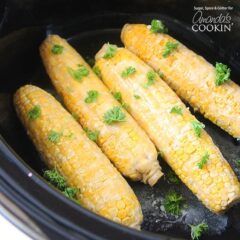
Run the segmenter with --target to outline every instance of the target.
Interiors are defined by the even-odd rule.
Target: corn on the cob
[[[40,51],[43,62],[50,77],[59,94],[61,95],[67,108],[76,115],[80,124],[85,128],[98,133],[96,141],[99,146],[122,174],[134,180],[140,180],[153,186],[162,175],[161,169],[157,157],[157,152],[154,145],[143,130],[142,130],[131,116],[123,109],[121,110],[126,116],[125,121],[114,124],[106,124],[104,121],[104,114],[116,106],[120,109],[121,105],[117,102],[109,91],[99,78],[94,73],[81,56],[63,39],[56,35],[52,35],[47,38],[40,47]],[[76,79],[69,73],[69,69],[75,69],[79,64],[87,73],[80,79]],[[52,50],[54,46],[61,46],[62,50],[61,54],[53,54]],[[87,97],[88,93],[92,93],[92,99]]]
[[[240,87],[231,80],[220,86],[216,86],[215,82],[216,78],[216,72],[213,66],[203,58],[179,43],[177,48],[168,56],[163,57],[167,42],[172,42],[176,43],[176,39],[173,38],[166,34],[160,33],[152,33],[146,25],[142,24],[130,24],[124,26],[121,36],[123,42],[125,46],[156,70],[156,71],[161,70],[164,75],[163,81],[164,79],[175,92],[183,99],[190,103],[194,109],[200,111],[204,116],[236,138],[240,138]]]
[[[220,213],[240,198],[240,186],[237,178],[228,163],[223,157],[220,151],[214,144],[210,136],[202,129],[203,127],[190,112],[179,98],[153,70],[135,55],[126,49],[119,47],[112,59],[106,59],[102,58],[107,46],[106,45],[96,54],[96,64],[101,71],[102,79],[111,91],[120,91],[124,100],[129,106],[129,112],[135,118],[142,128],[146,131],[161,153],[163,157],[180,178],[205,205],[212,211],[216,213]],[[130,66],[135,69],[135,72],[124,79],[122,73]]]
[[[90,141],[80,126],[64,108],[49,94],[37,87],[30,85],[26,85],[18,90],[14,98],[15,107],[18,115],[39,152],[45,161],[49,168],[56,168],[65,178],[70,186],[75,187],[80,189],[77,197],[83,206],[96,213],[119,223],[138,228],[142,220],[142,214],[140,205],[134,193],[126,181],[101,151],[94,142]]]

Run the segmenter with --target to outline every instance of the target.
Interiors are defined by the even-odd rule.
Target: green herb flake
[[[203,169],[203,167],[206,163],[207,165],[207,161],[209,160],[209,153],[206,151],[201,159],[197,164],[197,165],[199,169]]]
[[[121,75],[123,78],[127,78],[128,77],[136,72],[136,68],[135,68],[131,66],[128,67],[123,71]]]
[[[171,170],[167,172],[166,177],[167,182],[173,184],[179,184],[180,182],[180,181],[176,174]]]
[[[45,179],[63,193],[64,195],[72,200],[76,200],[77,198],[77,194],[79,191],[79,189],[73,187],[69,187],[64,177],[55,169],[51,170],[48,170],[44,171],[43,176]]]
[[[197,225],[189,225],[191,229],[191,236],[192,240],[199,240],[199,239],[203,233],[207,231],[208,229],[208,225],[204,222],[201,223]]]
[[[81,81],[83,77],[85,77],[89,75],[89,70],[83,65],[81,65],[79,64],[77,69],[75,70],[69,67],[68,70],[68,71],[72,78],[73,78],[78,81]]]
[[[60,190],[63,191],[66,187],[67,186],[66,182],[64,178],[58,171],[54,169],[55,170],[48,170],[44,171],[43,177],[54,186]]]
[[[164,78],[164,73],[159,69],[157,72],[160,78]]]
[[[169,56],[176,48],[177,50],[177,48],[179,44],[178,42],[167,42],[163,51],[162,56],[165,58]]]
[[[79,189],[72,187],[66,187],[63,192],[63,194],[67,197],[72,200],[76,200],[77,196],[77,194],[79,191]]]
[[[92,131],[87,128],[84,128],[84,130],[86,133],[89,139],[95,142],[97,141],[99,135],[99,131]]]
[[[238,166],[239,168],[240,166],[240,159],[237,159],[236,162]]]
[[[191,122],[192,126],[193,130],[194,130],[195,134],[197,137],[201,137],[202,129],[206,128],[205,127],[205,125],[204,124],[197,121],[193,121]]]
[[[121,92],[112,92],[113,97],[117,100],[117,101],[122,102],[122,97]]]
[[[147,83],[145,84],[144,85],[145,88],[147,88],[152,85],[156,82],[156,78],[157,76],[156,72],[155,72],[152,70],[151,70],[147,72]]]
[[[140,97],[142,96],[134,94],[134,98],[138,100],[142,98]]]
[[[125,108],[123,109],[128,110],[129,109],[129,105],[123,102],[121,104],[122,108]]]
[[[165,26],[161,20],[153,19],[151,22],[151,24],[150,31],[154,33],[166,33],[168,32],[168,28]]]
[[[115,45],[109,44],[108,42],[107,47],[105,54],[103,56],[104,59],[108,59],[112,58],[115,54],[117,50],[117,46]]]
[[[62,136],[62,133],[61,133],[51,130],[48,136],[48,140],[56,144],[59,142]]]
[[[35,120],[40,117],[41,113],[41,109],[39,105],[35,105],[28,113],[28,116],[30,120]]]
[[[104,114],[104,122],[109,125],[116,122],[124,122],[126,118],[126,116],[122,111],[121,107],[117,106],[115,106]]]
[[[171,191],[167,193],[163,202],[163,205],[166,212],[175,216],[179,216],[181,213],[185,201],[182,195],[177,193],[173,191]]]
[[[85,99],[85,103],[89,103],[87,104],[91,103],[96,102],[97,99],[99,95],[99,92],[95,90],[91,90],[87,92],[87,97]]]
[[[220,63],[217,62],[215,66],[216,75],[215,84],[217,86],[219,86],[230,80],[230,76],[231,70],[227,65]]]
[[[72,116],[77,122],[79,119],[78,114],[74,112],[72,112]]]
[[[100,78],[101,78],[101,72],[99,67],[95,65],[93,68],[93,72]]]
[[[61,54],[63,51],[64,47],[60,45],[56,44],[54,44],[51,50],[52,53],[56,55]]]
[[[184,114],[182,112],[182,108],[178,106],[176,106],[172,107],[172,109],[170,111],[170,113],[174,113],[180,115]]]

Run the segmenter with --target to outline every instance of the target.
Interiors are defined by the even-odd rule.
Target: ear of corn
[[[240,198],[240,187],[237,178],[228,163],[223,157],[220,151],[214,144],[211,138],[203,129],[203,124],[199,123],[178,97],[156,73],[147,65],[127,49],[119,48],[113,58],[109,59],[101,58],[106,50],[106,45],[96,54],[96,65],[101,71],[102,79],[111,91],[118,91],[122,93],[123,101],[128,104],[130,113],[148,134],[157,147],[161,152],[163,157],[180,178],[205,205],[212,211],[216,213],[220,213]],[[122,77],[121,73],[130,66],[136,69],[135,73],[126,78]],[[140,98],[135,98],[136,94]]]
[[[14,101],[17,113],[38,150],[48,166],[52,169],[56,169],[66,179],[69,186],[79,189],[77,193],[77,198],[81,205],[96,213],[119,223],[138,228],[142,220],[142,214],[140,205],[134,193],[125,180],[101,151],[94,142],[88,139],[81,127],[63,107],[49,94],[35,86],[27,85],[18,90],[14,97]],[[36,105],[40,111],[33,120],[30,116]]]
[[[128,24],[123,27],[121,37],[125,46],[157,71],[161,70],[164,75],[163,80],[167,82],[172,89],[183,99],[190,103],[194,109],[201,112],[204,116],[236,138],[240,138],[240,87],[231,80],[220,86],[216,86],[215,82],[216,78],[216,71],[214,67],[203,58],[179,43],[177,47],[169,56],[165,57],[163,55],[167,42],[175,43],[178,41],[166,34],[157,34],[150,31],[146,25],[142,24]]]
[[[99,78],[95,74],[80,55],[63,39],[54,35],[47,38],[40,47],[41,56],[44,64],[53,84],[62,98],[66,106],[74,115],[87,132],[97,133],[95,140],[98,145],[118,169],[122,174],[134,180],[140,180],[153,186],[162,175],[161,169],[157,159],[157,152],[154,145],[150,140],[146,134],[138,125],[135,121],[121,106],[113,97],[109,91]],[[62,50],[61,54],[52,54],[52,48],[56,45],[62,46]],[[112,116],[118,117],[118,121],[112,121]]]

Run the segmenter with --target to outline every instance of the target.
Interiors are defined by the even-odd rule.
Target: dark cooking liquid
[[[129,182],[141,203],[144,216],[144,221],[142,225],[143,230],[154,232],[164,232],[176,237],[190,238],[190,229],[188,224],[196,224],[205,221],[209,227],[209,232],[201,239],[227,239],[229,240],[240,239],[240,205],[234,207],[222,215],[217,215],[212,213],[201,204],[185,185],[181,183],[177,185],[170,184],[163,178],[152,188],[141,183]],[[34,149],[29,148],[30,143],[16,117],[14,111],[9,113],[9,108],[11,100],[11,96],[5,97],[0,93],[0,99],[4,99],[0,103],[0,109],[4,116],[4,121],[0,119],[1,127],[1,133],[14,145],[15,133],[18,132],[18,139],[22,139],[21,142],[26,142],[26,144],[21,144],[21,147],[17,148],[18,152],[28,163],[41,174],[42,172],[42,165],[36,165],[38,155]],[[81,54],[86,59],[92,63],[95,54],[101,47],[104,43],[109,42],[121,46],[120,35],[120,29],[104,29],[100,30],[83,31],[79,34],[70,38],[69,41]],[[189,27],[171,19],[163,18],[170,30],[170,34],[189,47],[204,56],[208,60],[214,64],[218,57],[214,51],[215,46],[213,42],[205,36],[201,34],[193,34]],[[235,161],[240,158],[240,141],[233,140],[233,138],[199,114],[195,114],[197,118],[206,125],[206,130],[212,137],[214,141],[230,164],[237,175],[240,179],[240,170]],[[162,202],[165,195],[170,190],[175,190],[183,195],[186,200],[187,205],[181,216],[175,217],[165,214],[162,210]],[[30,81],[32,83],[42,87],[54,93],[51,85],[41,63],[38,63],[35,74]],[[128,21],[135,22],[150,22],[152,16],[142,17],[144,16],[134,17],[128,16],[128,20],[125,19],[119,20],[118,26],[120,27]],[[165,173],[169,171],[169,167],[161,158],[160,163]],[[61,35],[62,29],[54,29],[53,31]]]

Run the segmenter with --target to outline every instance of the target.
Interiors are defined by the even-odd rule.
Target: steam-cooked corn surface
[[[212,211],[216,213],[220,213],[240,198],[240,188],[238,180],[228,163],[223,157],[220,151],[214,144],[211,138],[203,129],[192,126],[197,124],[202,126],[186,107],[178,97],[168,86],[150,67],[128,50],[123,48],[118,48],[114,56],[110,59],[105,59],[102,57],[106,51],[108,45],[104,45],[102,49],[96,54],[96,64],[101,71],[102,79],[111,91],[120,91],[124,100],[129,106],[129,112],[135,118],[142,128],[146,131],[161,153],[163,157],[180,178],[205,205]],[[125,78],[121,73],[131,66],[136,71]]]
[[[236,138],[240,138],[240,87],[232,81],[229,81],[219,86],[215,85],[216,74],[214,66],[213,66],[203,58],[187,48],[183,44],[179,43],[178,47],[167,57],[163,57],[163,53],[167,42],[177,42],[177,40],[166,34],[160,33],[153,33],[145,24],[128,24],[123,27],[121,38],[126,48],[133,52],[157,71],[160,70],[164,75],[163,81],[164,79],[174,91],[183,99],[187,101],[192,105],[194,109],[200,111],[204,116]]]
[[[83,206],[98,214],[117,222],[133,227],[139,228],[142,218],[142,214],[140,205],[134,193],[125,180],[101,151],[96,144],[89,140],[80,126],[64,108],[49,94],[37,87],[30,85],[26,85],[18,90],[14,97],[14,101],[17,113],[38,150],[48,166],[51,168],[56,168],[67,180],[69,185],[73,187],[79,188],[78,198],[82,206]]]
[[[50,77],[56,89],[63,99],[64,103],[69,110],[74,113],[77,119],[82,126],[87,129],[98,134],[96,141],[99,146],[107,156],[114,164],[122,174],[134,180],[140,180],[153,186],[162,175],[161,169],[158,161],[156,148],[144,131],[138,125],[135,121],[121,106],[119,102],[115,100],[113,96],[80,55],[63,39],[56,35],[52,35],[47,38],[40,47],[40,51],[43,62]],[[118,107],[125,116],[125,120],[108,124],[104,120],[104,115],[114,107]],[[81,78],[71,73],[80,66],[85,70]],[[54,46],[59,46],[63,48],[60,54],[54,54],[52,51]],[[96,92],[93,101],[87,99],[88,93],[92,91]]]

